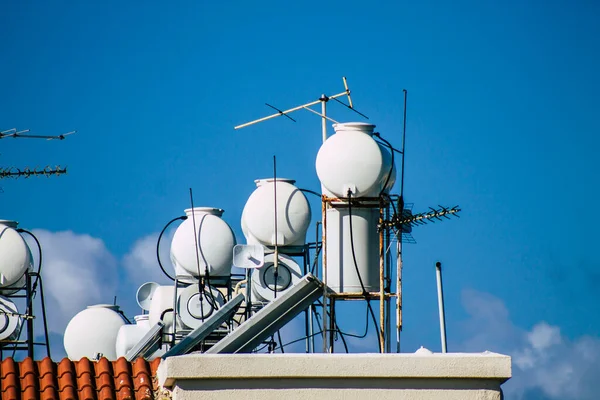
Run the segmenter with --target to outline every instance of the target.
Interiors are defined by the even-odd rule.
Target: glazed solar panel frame
[[[194,347],[209,336],[213,331],[221,326],[224,322],[232,317],[246,298],[242,293],[239,293],[204,321],[199,327],[195,329],[187,336],[162,356],[162,360],[168,357],[190,353]]]
[[[162,321],[158,321],[158,323],[153,326],[132,349],[127,352],[125,357],[127,361],[131,362],[139,357],[147,358],[160,348],[162,339],[162,330],[165,325]]]
[[[307,274],[298,283],[275,299],[208,350],[205,354],[238,353],[249,353],[266,339],[280,329],[297,315],[307,308],[323,294],[325,286],[323,282],[311,274]]]

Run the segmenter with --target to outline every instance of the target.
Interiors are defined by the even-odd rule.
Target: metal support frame
[[[17,351],[26,351],[28,357],[34,359],[35,353],[35,346],[44,346],[48,357],[51,357],[44,298],[43,285],[41,275],[36,272],[25,272],[25,282],[24,286],[17,288],[17,292],[10,295],[4,295],[8,298],[18,298],[25,299],[26,306],[25,313],[20,316],[24,321],[19,332],[19,337],[15,340],[7,340],[0,342],[0,355],[3,355],[4,351],[12,351],[13,353]],[[39,285],[44,336],[43,342],[35,342],[34,318],[34,306],[33,302],[37,287],[33,287],[34,283]],[[25,327],[26,333],[26,338],[20,340],[21,332]]]
[[[174,283],[175,291],[174,289],[173,304],[173,319],[171,327],[173,333],[169,333],[171,340],[167,341],[163,341],[163,343],[168,345],[169,349],[174,347],[179,341],[192,331],[192,329],[177,329],[177,313],[178,291],[181,289],[186,288],[190,285],[198,285],[200,281],[198,277],[182,276],[176,276]],[[227,295],[223,295],[228,302],[232,297],[231,285],[233,274],[225,277],[219,277],[211,278],[210,285],[211,288],[225,288],[227,291]],[[182,281],[181,278],[192,279],[191,283]],[[248,281],[247,287],[250,287],[250,281]]]
[[[323,306],[322,310],[323,326],[323,353],[334,353],[335,307],[335,301],[356,300],[379,300],[379,320],[378,333],[381,353],[391,352],[391,331],[390,327],[391,311],[390,301],[396,297],[396,309],[401,309],[401,290],[399,285],[396,293],[391,293],[391,285],[387,284],[391,281],[391,256],[388,249],[391,243],[391,234],[390,229],[385,223],[386,219],[390,214],[390,202],[383,197],[353,198],[353,203],[359,204],[363,207],[379,208],[379,281],[380,285],[379,291],[366,293],[358,292],[346,292],[336,293],[329,291],[324,291],[322,298]],[[322,195],[322,280],[327,286],[327,210],[331,207],[343,207],[348,202],[348,198],[335,198]],[[330,319],[329,324],[326,318]],[[329,316],[327,311],[329,308]]]

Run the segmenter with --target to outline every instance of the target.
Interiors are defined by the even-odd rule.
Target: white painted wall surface
[[[174,400],[213,399],[230,399],[235,398],[268,400],[273,399],[349,399],[372,400],[397,399],[417,400],[432,399],[462,400],[481,399],[502,400],[500,385],[511,377],[511,360],[509,356],[486,352],[482,353],[411,354],[293,354],[213,355],[195,354],[170,358],[162,362],[158,371],[159,383],[170,391]]]

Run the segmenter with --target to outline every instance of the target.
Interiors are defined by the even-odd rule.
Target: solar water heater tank
[[[319,149],[316,160],[316,171],[322,186],[323,193],[329,197],[344,198],[348,196],[348,189],[352,190],[352,196],[356,198],[363,197],[377,197],[382,189],[389,190],[395,182],[396,170],[392,162],[392,157],[390,149],[374,140],[373,135],[375,125],[364,123],[352,122],[333,125],[335,133],[326,140]],[[391,174],[389,181],[386,177]]]
[[[295,181],[290,179],[276,178],[268,178],[255,181],[257,187],[247,200],[242,213],[241,227],[248,244],[260,244],[266,246],[301,246],[305,244],[306,233],[311,221],[311,210],[306,196],[294,185]],[[277,232],[275,232],[275,213],[277,218]],[[275,191],[277,205],[275,209]]]
[[[234,234],[230,227],[221,217],[224,211],[222,209],[206,207],[196,207],[192,209],[186,209],[185,212],[188,218],[179,225],[172,240],[170,252],[172,261],[176,269],[181,268],[194,277],[205,276],[207,271],[210,277],[225,277],[231,274],[233,251],[236,241]]]
[[[0,220],[0,292],[7,295],[15,287],[23,283],[23,278],[26,271],[32,267],[32,257],[29,247],[24,239],[16,229],[17,223],[13,221]]]
[[[100,304],[98,305],[89,306],[74,316],[67,325],[64,335],[64,346],[68,357],[72,360],[78,360],[84,357],[91,359],[96,359],[99,357],[105,357],[112,361],[117,360],[116,347],[117,336],[120,328],[127,323],[118,311],[118,306],[106,304]]]

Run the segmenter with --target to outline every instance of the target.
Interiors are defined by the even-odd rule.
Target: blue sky
[[[439,350],[433,262],[443,261],[450,350],[492,350],[525,354],[523,341],[546,327],[557,354],[589,339],[596,350],[600,339],[600,264],[592,254],[597,242],[595,202],[598,196],[599,99],[600,7],[593,1],[425,2],[341,2],[244,2],[182,2],[170,7],[160,2],[1,2],[0,14],[3,30],[0,40],[0,129],[27,128],[39,134],[56,134],[76,129],[78,133],[64,141],[3,140],[0,144],[0,166],[69,165],[68,176],[0,182],[2,218],[19,220],[23,228],[40,230],[48,243],[56,243],[55,257],[70,257],[76,270],[97,268],[87,276],[101,288],[94,301],[111,301],[116,293],[125,303],[145,277],[134,264],[152,265],[152,236],[189,205],[187,188],[193,187],[196,205],[223,207],[226,219],[243,242],[239,221],[245,201],[254,188],[253,180],[271,175],[272,156],[277,155],[279,175],[296,179],[300,187],[319,190],[314,163],[320,143],[320,120],[307,112],[294,114],[297,123],[281,118],[235,132],[232,126],[270,113],[264,102],[284,108],[342,91],[341,76],[347,76],[357,109],[368,115],[385,137],[399,147],[402,122],[402,88],[409,92],[405,199],[418,211],[435,204],[462,206],[462,219],[414,229],[417,244],[405,247],[403,350],[414,351],[421,345]],[[506,336],[498,339],[489,329],[494,318],[472,305],[487,304],[505,317]],[[528,399],[570,395],[523,384],[513,390]],[[355,121],[358,116],[331,103],[330,116],[341,121]],[[528,375],[527,368],[516,368],[514,382]],[[597,364],[600,351],[588,350]],[[315,216],[320,204],[311,199]],[[485,348],[469,349],[474,342]]]

